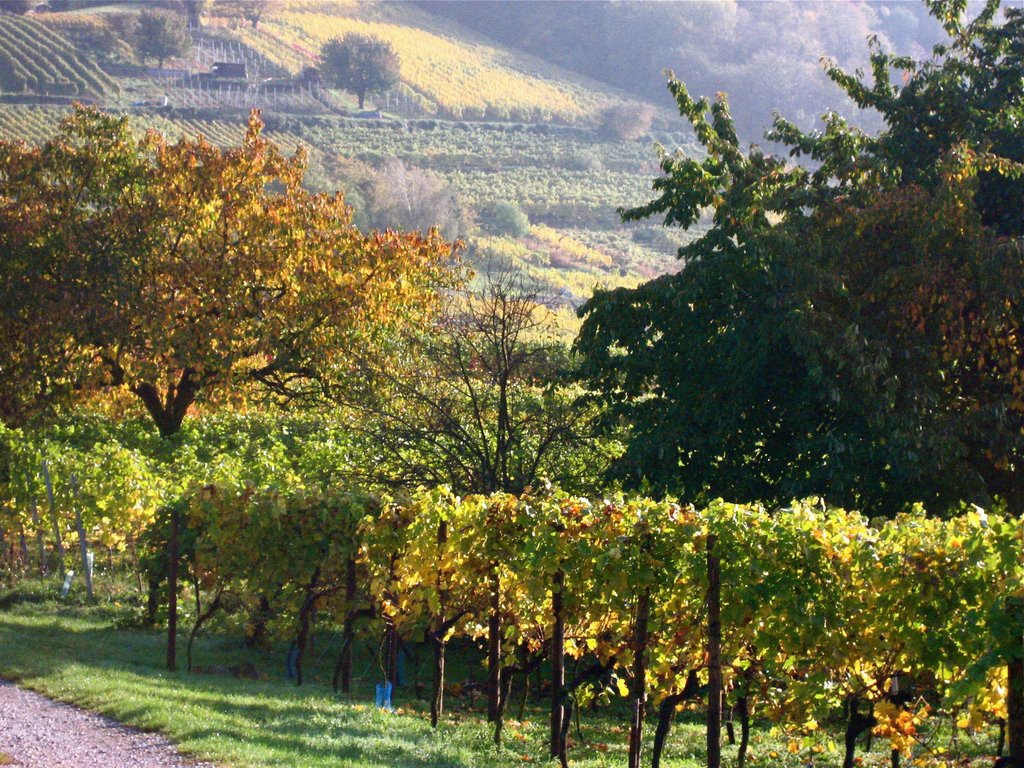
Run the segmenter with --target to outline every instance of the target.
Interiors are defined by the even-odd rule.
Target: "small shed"
[[[214,62],[209,73],[213,77],[218,78],[247,79],[247,74],[246,64],[242,62]]]

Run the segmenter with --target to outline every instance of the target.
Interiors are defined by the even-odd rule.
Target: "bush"
[[[624,102],[607,106],[599,113],[600,129],[603,134],[613,138],[632,141],[640,138],[647,134],[650,130],[655,111],[651,105],[636,102]]]
[[[490,205],[481,217],[481,222],[488,233],[499,236],[522,237],[529,233],[530,223],[528,216],[515,202],[505,201],[499,201]]]

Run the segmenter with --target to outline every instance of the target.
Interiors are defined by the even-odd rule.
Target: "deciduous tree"
[[[158,62],[158,67],[162,69],[165,59],[186,54],[191,48],[191,38],[188,31],[185,19],[174,13],[146,8],[139,15],[132,30],[132,42],[137,53],[144,61],[148,58],[155,58]]]
[[[353,32],[328,40],[323,46],[321,52],[321,69],[326,80],[335,86],[356,95],[360,109],[364,108],[366,93],[385,91],[395,86],[399,81],[400,59],[390,42],[368,35]]]
[[[340,195],[310,194],[301,189],[304,155],[285,156],[263,136],[258,112],[253,113],[241,146],[221,151],[201,138],[171,144],[155,132],[137,140],[125,119],[78,107],[62,124],[57,136],[38,147],[0,142],[0,161],[3,262],[2,289],[7,310],[0,336],[6,346],[0,376],[22,386],[38,381],[32,392],[4,405],[10,410],[35,397],[114,387],[128,391],[142,403],[163,438],[174,436],[195,401],[239,401],[256,387],[276,398],[313,397],[329,385],[331,369],[350,351],[372,347],[374,335],[430,310],[434,285],[445,281],[451,248],[435,234],[362,234],[349,225],[349,211]]]

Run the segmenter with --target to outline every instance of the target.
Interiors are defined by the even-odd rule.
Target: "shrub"
[[[490,205],[481,218],[481,222],[488,233],[499,236],[522,237],[530,232],[530,222],[526,213],[515,202],[505,201],[499,201]]]
[[[654,108],[650,105],[637,102],[625,102],[608,105],[599,114],[601,132],[608,136],[623,140],[637,140],[649,132],[655,112]]]

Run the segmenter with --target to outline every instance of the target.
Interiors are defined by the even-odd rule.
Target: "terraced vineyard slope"
[[[101,70],[90,53],[78,47],[56,31],[54,27],[29,18],[0,12],[0,92],[7,93],[29,92],[46,95],[102,97],[118,90],[117,84]]]

